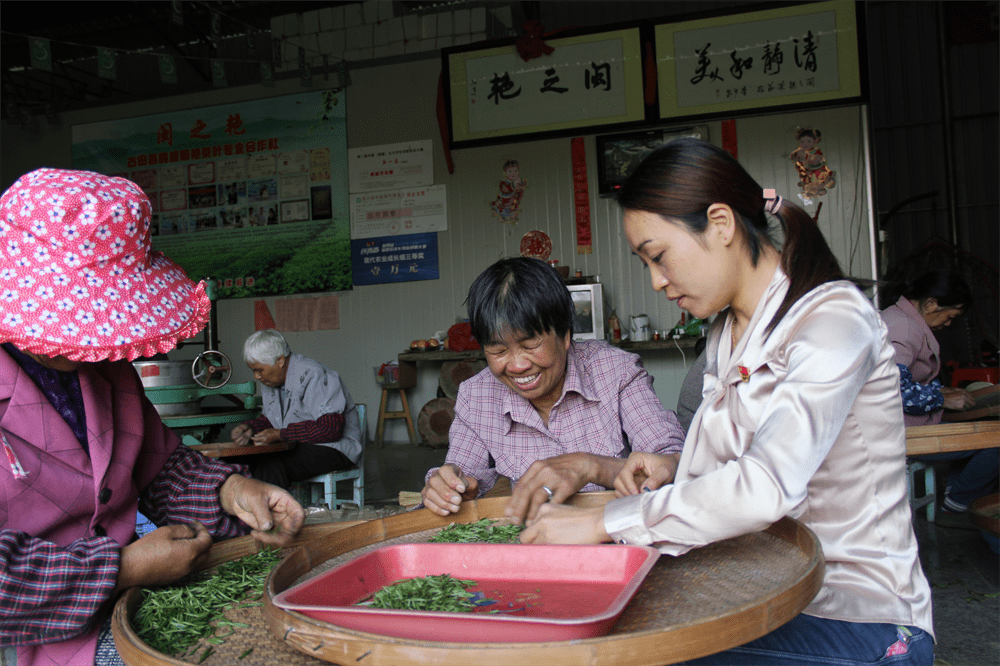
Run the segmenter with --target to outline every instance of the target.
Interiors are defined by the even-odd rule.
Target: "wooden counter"
[[[401,366],[405,363],[412,364],[419,362],[438,362],[464,360],[485,360],[485,353],[481,350],[458,351],[444,350],[434,351],[411,351],[398,354],[398,359]],[[624,350],[636,353],[654,351],[686,350],[696,347],[698,338],[685,337],[675,340],[673,339],[637,342],[625,341],[611,345]]]

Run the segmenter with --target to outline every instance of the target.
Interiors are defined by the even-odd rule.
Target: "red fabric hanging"
[[[265,300],[257,300],[254,304],[255,331],[267,329],[276,329],[275,322],[268,308]]]

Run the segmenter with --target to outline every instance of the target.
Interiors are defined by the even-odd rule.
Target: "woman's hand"
[[[223,510],[241,520],[252,529],[251,535],[262,544],[279,547],[286,545],[297,535],[304,521],[304,510],[288,492],[276,486],[254,479],[235,474],[227,478],[221,487],[219,495]]]
[[[175,582],[195,570],[197,566],[207,555],[213,540],[204,526],[196,521],[187,525],[170,525],[159,528],[122,548],[115,590],[116,593],[132,587],[145,587],[166,585]]]
[[[456,464],[444,464],[428,480],[421,492],[424,507],[439,515],[445,516],[458,511],[463,500],[471,500],[476,498],[478,494],[478,479],[466,475]]]
[[[975,406],[975,400],[967,390],[961,388],[941,387],[940,390],[944,398],[944,409],[955,411],[965,411]]]
[[[590,482],[600,483],[600,466],[603,461],[597,456],[588,453],[576,452],[535,461],[514,486],[511,498],[505,510],[505,515],[520,523],[536,517],[539,507],[548,502],[561,504]],[[544,487],[552,491],[551,499]]]
[[[673,482],[681,454],[659,454],[643,452],[632,452],[627,460],[624,467],[616,478],[614,483],[617,497],[621,497],[638,494],[639,492],[656,490],[662,486]]]
[[[233,428],[231,432],[231,440],[233,445],[237,447],[247,446],[253,433],[252,428],[247,424],[240,424]]]
[[[250,438],[255,446],[265,445],[275,443],[281,441],[280,430],[275,428],[269,428],[252,435]]]
[[[603,519],[604,507],[577,508],[564,505],[545,504],[540,509],[536,518],[527,522],[527,526],[520,534],[521,543],[564,544],[597,544],[611,540],[605,529]]]

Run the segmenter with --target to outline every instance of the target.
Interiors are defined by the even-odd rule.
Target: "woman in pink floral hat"
[[[128,180],[82,171],[39,169],[22,177],[0,197],[0,433],[4,455],[0,457],[0,635],[0,646],[18,646],[17,664],[121,664],[110,636],[108,614],[114,597],[129,587],[170,584],[195,569],[215,539],[250,533],[264,544],[288,544],[303,524],[304,511],[284,489],[249,478],[245,467],[220,463],[182,446],[145,396],[131,360],[168,351],[204,327],[211,307],[202,284],[194,284],[176,264],[150,248],[150,203],[142,191]],[[137,509],[161,527],[139,540],[134,536]]]

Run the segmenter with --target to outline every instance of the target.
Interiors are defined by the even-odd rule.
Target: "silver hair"
[[[258,330],[249,336],[244,343],[243,356],[245,364],[256,363],[270,366],[275,364],[279,358],[291,355],[291,350],[285,338],[277,331],[273,329]]]

